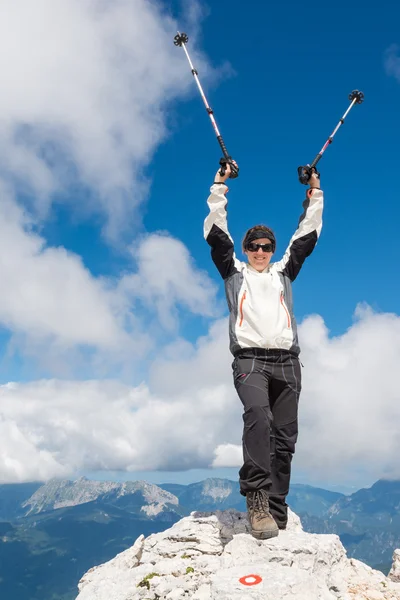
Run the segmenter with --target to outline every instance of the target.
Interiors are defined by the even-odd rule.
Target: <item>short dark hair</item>
[[[276,245],[276,241],[274,233],[270,228],[264,225],[261,224],[254,226],[247,231],[243,239],[242,244],[242,248],[244,253],[248,248],[248,244],[255,240],[255,239],[259,239],[264,237],[270,239],[273,247],[273,252],[275,252]]]

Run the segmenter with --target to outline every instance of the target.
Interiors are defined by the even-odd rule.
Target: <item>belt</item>
[[[271,348],[265,348],[253,347],[251,348],[241,348],[233,352],[234,357],[242,356],[257,357],[264,357],[275,356],[290,355],[298,357],[298,354],[290,350],[285,349]]]

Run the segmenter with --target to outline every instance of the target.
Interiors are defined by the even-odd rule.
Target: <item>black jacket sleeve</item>
[[[322,226],[323,200],[323,191],[318,189],[313,189],[304,202],[303,205],[304,210],[299,220],[297,229],[291,239],[283,257],[275,266],[286,275],[291,281],[295,280],[305,260],[312,252],[318,240]]]

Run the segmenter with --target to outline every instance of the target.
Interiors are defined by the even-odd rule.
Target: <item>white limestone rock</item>
[[[303,531],[298,517],[290,511],[288,528],[273,539],[261,541],[251,537],[246,514],[233,510],[210,513],[195,512],[184,518],[164,532],[151,535],[147,538],[140,536],[133,546],[110,561],[91,570],[80,580],[78,600],[241,600],[248,598],[260,600],[400,600],[400,584],[354,559],[348,559],[338,536],[311,534]]]
[[[392,567],[390,571],[388,576],[392,581],[396,582],[400,582],[400,549],[396,549],[394,552],[393,556],[393,560]]]
[[[102,565],[90,569],[81,579],[78,586],[80,591],[79,598],[105,598],[123,600],[127,598],[126,591],[132,585],[132,576],[135,572],[134,568],[139,565],[144,542],[144,536],[142,535],[135,541],[134,545]],[[133,577],[135,581],[137,577]],[[122,590],[126,586],[125,591]]]
[[[392,582],[389,578],[384,576],[382,572],[373,569],[367,565],[355,559],[349,559],[347,563],[346,569],[343,574],[347,582],[349,597],[352,600],[397,600],[400,596],[400,585]]]

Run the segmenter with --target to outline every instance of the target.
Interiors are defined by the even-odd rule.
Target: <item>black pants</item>
[[[266,489],[269,494],[270,510],[279,527],[284,528],[287,522],[287,510],[286,497],[289,491],[292,455],[293,456],[298,434],[298,404],[301,387],[301,370],[298,357],[286,350],[275,350],[249,349],[238,354],[233,363],[234,384],[244,408],[243,419],[244,423],[243,436],[243,465],[239,472],[241,494],[260,489]]]

